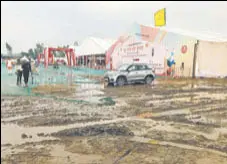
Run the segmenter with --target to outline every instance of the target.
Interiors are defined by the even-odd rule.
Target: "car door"
[[[129,81],[133,81],[137,79],[138,78],[137,75],[138,77],[138,72],[136,68],[136,65],[131,65],[128,69],[129,72],[128,73],[127,80]]]
[[[144,80],[146,72],[145,66],[143,65],[137,65],[137,73],[138,71],[137,76],[137,80]]]

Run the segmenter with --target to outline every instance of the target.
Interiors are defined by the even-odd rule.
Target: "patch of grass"
[[[57,94],[55,93],[64,94],[71,94],[74,90],[75,92],[75,89],[76,85],[67,85],[59,84],[56,84],[52,85],[41,85],[36,87],[32,89],[32,92],[38,94]]]

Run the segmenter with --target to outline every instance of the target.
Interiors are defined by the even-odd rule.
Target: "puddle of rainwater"
[[[48,127],[34,127],[36,128],[30,127],[22,127],[15,124],[2,124],[1,127],[1,144],[13,144],[11,145],[22,144],[28,142],[37,142],[45,140],[53,140],[57,138],[49,137],[39,137],[38,138],[37,133],[42,133],[46,134],[50,133],[50,132],[55,130],[54,128]],[[22,139],[21,135],[23,134],[25,134],[29,137],[28,138]],[[32,137],[33,138],[29,138],[30,134]]]
[[[40,133],[49,134],[63,130],[73,128],[78,128],[88,126],[105,124],[121,122],[122,121],[126,121],[132,119],[131,117],[128,117],[124,118],[119,118],[111,120],[103,120],[95,122],[82,123],[78,123],[66,125],[49,127],[27,127],[19,126],[15,124],[2,124],[1,127],[1,144],[13,144],[11,145],[22,144],[28,142],[37,142],[45,140],[54,140],[57,138],[51,137],[38,137],[37,134]],[[27,135],[29,137],[31,134],[32,138],[28,138],[22,139],[21,136],[23,133]]]
[[[157,113],[153,113],[153,117],[158,116],[158,117],[161,116],[167,116],[185,114],[186,115],[191,113],[192,112],[188,109],[180,109],[178,110],[171,110],[163,112]]]
[[[100,161],[103,157],[101,155],[97,155],[91,154],[87,155],[74,153],[69,152],[64,150],[64,146],[62,145],[54,145],[53,147],[52,145],[51,156],[55,157],[51,160],[52,163],[56,163],[67,164],[72,162],[72,161],[80,163],[100,163]]]
[[[89,101],[87,102],[92,103],[100,103],[100,99],[103,98],[104,98],[104,92],[102,90],[104,89],[104,85],[100,84],[95,84],[87,83],[83,83],[85,84],[80,84],[78,85],[74,94],[73,97],[79,100]]]
[[[180,88],[185,89],[219,89],[224,87],[220,86],[214,85],[216,86],[208,85],[204,85],[198,84],[200,85],[196,84],[189,84]]]
[[[172,101],[183,102],[190,102],[191,101],[191,97],[183,97],[179,98],[175,98],[169,99],[159,100],[155,100],[149,101],[155,104],[162,104],[163,106],[163,103],[172,102]]]
[[[227,93],[213,93],[203,92],[201,93],[195,93],[198,95],[195,97],[200,98],[209,98],[215,100],[213,99],[218,100],[225,100],[227,97]]]
[[[201,101],[200,99],[207,98],[207,99],[218,100],[225,100],[227,97],[227,93],[210,93],[204,92],[201,92],[197,93],[193,93],[197,95],[187,95],[189,96],[187,97],[180,97],[174,98],[174,97],[172,98],[157,100],[151,100],[146,103],[161,104],[171,102],[193,102],[195,103]],[[178,94],[182,96],[184,96],[188,94]],[[164,96],[161,97],[164,98]],[[175,96],[175,94],[173,95]]]
[[[22,119],[28,118],[34,115],[24,115],[26,116],[22,115],[17,115],[19,116],[5,118],[1,118],[1,122],[7,122],[14,121]]]
[[[199,115],[188,115],[190,116],[185,116],[186,120],[187,118],[188,120],[194,122],[192,123],[197,123],[212,124],[218,124],[216,123],[221,124],[221,121],[223,120],[218,120],[216,119],[203,116]]]

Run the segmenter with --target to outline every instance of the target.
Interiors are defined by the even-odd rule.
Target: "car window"
[[[131,65],[133,66],[130,66],[128,70],[131,71],[132,71],[136,70],[136,66],[135,65]]]
[[[144,65],[144,66],[146,70],[150,68],[146,65]]]
[[[137,70],[146,70],[148,68],[144,65],[137,65]]]
[[[121,65],[117,70],[119,71],[123,71],[128,70],[126,69],[130,66],[127,64],[123,64],[125,65]]]

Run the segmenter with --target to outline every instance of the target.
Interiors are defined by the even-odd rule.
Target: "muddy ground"
[[[153,85],[133,85],[122,87],[104,87],[104,83],[96,84],[85,84],[75,87],[71,95],[55,92],[53,97],[47,97],[44,95],[33,97],[25,97],[1,96],[1,156],[1,163],[7,164],[16,163],[69,164],[73,163],[78,164],[118,164],[124,164],[128,163],[137,164],[143,163],[152,164],[223,164],[227,163],[227,80],[203,79],[192,80],[188,79],[157,79]],[[84,101],[73,101],[75,100],[86,100]]]

